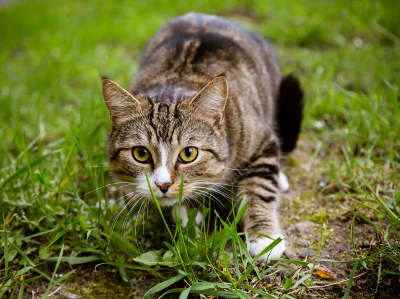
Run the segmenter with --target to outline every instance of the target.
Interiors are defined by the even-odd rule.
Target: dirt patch
[[[351,240],[351,229],[353,218],[353,211],[349,210],[349,206],[339,200],[330,198],[329,194],[338,192],[334,186],[328,186],[322,174],[322,160],[317,157],[311,143],[306,143],[302,141],[294,152],[286,158],[284,165],[285,171],[291,183],[290,191],[284,194],[281,206],[281,221],[285,231],[288,247],[285,254],[288,258],[292,259],[316,262],[329,270],[333,277],[329,279],[324,279],[317,275],[312,275],[315,285],[307,288],[306,297],[319,298],[323,297],[336,298],[344,295],[354,264],[345,262],[357,258],[354,248],[359,256],[371,255],[378,250],[382,242],[373,227],[356,217],[353,227],[354,246]],[[377,259],[366,261],[366,267],[359,266],[355,276],[350,295],[359,298],[370,298],[375,296],[381,298],[395,298],[399,293],[399,281],[395,277],[390,283],[393,289],[377,287]],[[334,260],[337,262],[323,262],[323,260]],[[322,245],[321,232],[324,236],[324,242]],[[316,261],[320,247],[319,261]],[[299,295],[296,290],[291,295]]]
[[[87,265],[73,267],[76,272],[60,285],[53,288],[50,292],[48,298],[78,299],[83,298],[143,298],[144,293],[155,284],[154,279],[144,272],[138,271],[127,271],[131,279],[129,282],[123,281],[120,277],[118,270],[114,267],[105,265],[101,266],[94,264],[85,264]],[[26,286],[23,298],[40,298],[45,293],[48,286],[48,281],[41,279],[32,282]],[[64,263],[55,278],[56,279],[69,272],[72,269]],[[47,269],[40,269],[50,276],[52,275],[51,268]],[[48,263],[48,267],[55,266],[51,263]],[[25,280],[31,277],[26,275]]]

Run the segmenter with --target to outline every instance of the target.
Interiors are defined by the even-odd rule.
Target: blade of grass
[[[3,181],[0,185],[0,190],[4,189],[5,186],[12,181],[22,174],[28,171],[32,168],[40,163],[47,158],[57,153],[61,152],[61,150],[57,150],[46,154],[42,156],[25,166],[19,169]]]
[[[34,268],[31,266],[27,266],[19,270],[7,281],[0,287],[0,298],[3,298],[4,294],[5,294],[12,284],[12,283],[15,278],[15,277],[19,277],[23,275],[27,272]]]
[[[64,242],[61,246],[60,252],[54,269],[54,270],[51,278],[53,282],[54,280],[54,278],[57,272],[63,256],[64,248]],[[44,299],[46,299],[52,288],[54,287],[54,283],[52,282],[50,282],[43,296]]]
[[[187,275],[179,274],[169,279],[157,284],[151,288],[145,293],[143,297],[146,298],[146,297],[157,293],[163,290],[177,282],[184,278]]]
[[[88,263],[100,260],[100,257],[96,256],[86,256],[84,257],[61,257],[61,260],[62,262],[66,262],[72,265],[75,265]],[[49,261],[58,261],[59,259],[59,257],[49,257],[45,259]]]
[[[25,253],[24,251],[17,246],[12,242],[10,242],[10,245],[16,249],[19,254],[23,257],[24,261],[28,262],[26,263],[33,267],[37,267],[36,266]]]
[[[4,253],[5,271],[5,276],[9,275],[8,274],[8,248],[9,244],[8,243],[8,239],[7,228],[5,223],[4,214],[3,215],[3,219],[4,237],[4,250],[3,248]]]
[[[269,252],[283,240],[279,237],[272,242],[258,254],[254,257],[254,260],[256,260],[260,257]]]
[[[351,273],[349,279],[346,289],[346,290],[343,297],[341,298],[345,299],[349,298],[349,296],[353,281],[356,271],[357,271],[358,263],[355,263],[354,265]]]
[[[185,264],[180,253],[180,251],[175,239],[166,221],[157,198],[154,193],[153,189],[152,189],[150,181],[146,170],[145,175],[151,195],[159,213],[162,218],[164,224],[168,232],[172,242],[173,242],[180,261],[183,269],[186,273],[186,269]]]

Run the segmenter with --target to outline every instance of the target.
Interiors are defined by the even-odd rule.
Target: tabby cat
[[[236,200],[245,195],[247,207],[240,226],[250,234],[250,252],[254,257],[279,236],[282,240],[273,250],[260,258],[264,260],[280,257],[286,249],[279,223],[277,209],[281,191],[289,186],[286,178],[280,171],[281,152],[289,152],[295,147],[300,127],[303,106],[302,93],[298,80],[292,75],[282,78],[275,55],[270,46],[261,36],[223,18],[202,14],[190,13],[169,21],[149,42],[143,54],[138,72],[128,91],[109,79],[103,77],[103,96],[111,116],[112,126],[109,143],[110,162],[113,172],[118,180],[131,183],[135,198],[152,199],[144,172],[148,173],[151,185],[162,206],[173,206],[177,203],[181,173],[184,173],[184,203],[201,200],[207,194],[217,202],[224,205],[228,211],[231,207],[231,198],[226,190],[233,190]],[[265,238],[253,233],[262,233],[272,238]],[[185,218],[186,212],[183,208],[181,218]]]

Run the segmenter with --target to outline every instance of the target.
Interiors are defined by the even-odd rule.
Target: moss
[[[88,268],[86,271],[78,271],[74,276],[73,281],[71,281],[65,286],[64,290],[69,293],[78,295],[84,298],[135,298],[136,290],[132,284],[132,287],[118,279],[117,280],[115,271],[105,270],[96,270],[101,272],[92,277],[88,276],[87,272]]]
[[[318,212],[313,214],[308,220],[309,220],[316,223],[321,224],[327,223],[330,220],[327,209],[323,207],[319,208]]]
[[[298,207],[302,205],[302,202],[299,197],[295,197],[293,200],[293,205]]]

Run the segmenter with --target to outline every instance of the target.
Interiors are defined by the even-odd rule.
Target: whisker
[[[108,164],[96,164],[98,165],[93,164],[91,165],[89,164],[85,166],[93,168],[99,168],[104,167],[102,168],[110,167],[110,165]]]
[[[140,196],[140,194],[136,194],[131,198],[129,200],[126,204],[124,204],[123,208],[119,211],[118,215],[117,215],[112,218],[114,218],[112,226],[112,231],[114,231],[114,228],[118,220],[121,215],[128,207],[130,205]],[[132,192],[128,194],[123,196],[122,198],[128,196],[136,192]],[[134,208],[138,202],[139,201],[137,201],[132,208]]]
[[[199,181],[194,182],[191,184],[203,184],[214,185],[229,186],[233,186],[233,184],[231,183],[217,182],[203,181],[199,180]]]
[[[202,187],[198,186],[193,188],[203,192],[205,196],[205,197],[209,197],[208,196],[219,205],[222,207],[224,207],[224,206],[220,199],[218,198],[210,192],[210,188],[204,187]]]
[[[136,207],[139,202],[141,205],[139,209],[139,213],[138,213],[140,216],[140,211],[141,207],[143,204],[143,198],[141,197],[140,196],[134,206],[130,208],[124,218],[122,228],[123,231],[126,231],[128,227],[128,221],[129,223],[131,213],[133,212],[135,207]]]
[[[129,186],[137,186],[137,184],[136,183],[128,182],[124,182],[120,181],[122,182],[114,182],[107,184],[104,185],[87,192],[83,195],[85,196],[91,193],[95,192],[99,190],[107,187],[113,185],[118,185],[125,184]]]

